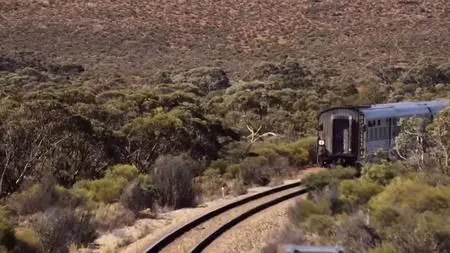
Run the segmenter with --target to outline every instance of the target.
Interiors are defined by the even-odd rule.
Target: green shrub
[[[327,169],[326,171],[322,171],[318,173],[312,174],[302,180],[302,184],[306,187],[314,190],[319,191],[321,190],[333,181],[331,174]]]
[[[52,206],[56,206],[75,207],[83,203],[83,199],[78,196],[74,194],[69,190],[63,187],[58,185],[53,185],[48,182],[45,183],[38,183],[33,185],[27,189],[19,193],[13,194],[7,201],[8,206],[16,213],[22,215],[30,214],[42,211]]]
[[[59,206],[68,207],[77,207],[82,205],[85,203],[85,199],[78,195],[74,194],[75,193],[71,190],[59,185],[55,185],[54,187],[54,191],[57,197],[57,203],[54,203]]]
[[[385,228],[393,226],[399,222],[400,217],[400,213],[392,207],[384,207],[374,211],[371,216],[373,221],[373,223],[376,227],[381,228]]]
[[[397,209],[408,208],[415,202],[418,195],[422,192],[426,191],[430,187],[416,182],[409,179],[398,178],[394,180],[391,184],[386,187],[385,190],[376,196],[373,197],[369,202],[369,207],[375,211],[380,209],[389,207],[393,207]]]
[[[228,179],[234,179],[238,177],[240,170],[239,166],[237,165],[231,165],[226,168],[224,176]]]
[[[306,187],[311,188],[317,190],[322,190],[326,186],[330,184],[336,184],[341,180],[354,178],[357,172],[355,168],[335,167],[337,168],[321,171],[311,175],[302,180],[302,182]]]
[[[207,169],[203,172],[203,176],[212,178],[213,177],[219,177],[221,174],[220,169],[211,167]]]
[[[79,181],[74,185],[73,189],[75,194],[82,196],[88,200],[94,201],[96,202],[111,203],[119,201],[123,189],[124,189],[128,182],[125,178],[119,177],[114,178],[104,178],[96,180],[83,180]]]
[[[383,243],[375,248],[369,250],[367,253],[397,253],[401,252],[397,249],[396,245],[395,247],[392,243],[387,242],[383,242]]]
[[[450,184],[450,176],[444,175],[442,173],[424,172],[420,172],[418,173],[411,173],[407,176],[413,180],[417,181],[418,182],[432,186],[449,186]]]
[[[437,212],[446,210],[450,208],[450,186],[441,186],[439,187],[429,188],[425,191],[424,191],[417,195],[415,200],[412,204],[412,208],[418,212],[433,211]]]
[[[369,205],[370,208],[375,211],[379,210],[383,208],[392,207],[398,210],[408,209],[412,209],[417,212],[434,211],[443,211],[450,207],[450,187],[446,186],[434,187],[416,182],[408,179],[399,179],[387,186],[385,190],[370,200]]]
[[[307,219],[302,227],[304,227],[308,232],[313,233],[320,236],[324,236],[326,237],[330,236],[334,233],[335,229],[335,224],[334,220],[331,216],[325,215],[311,214]]]
[[[228,162],[226,160],[222,159],[218,159],[218,160],[212,162],[209,167],[210,168],[218,169],[221,175],[225,173],[228,166]]]
[[[305,221],[312,215],[323,215],[328,213],[329,211],[329,206],[327,202],[328,201],[323,200],[318,204],[317,204],[310,200],[304,199],[299,199],[301,200],[297,201],[295,205],[289,209],[289,216],[291,220],[294,224],[299,225]]]
[[[43,246],[40,240],[39,235],[35,231],[30,228],[19,227],[21,228],[15,228],[16,244],[14,250],[14,252],[34,252],[36,253],[43,252]]]
[[[383,190],[382,186],[370,181],[354,179],[355,180],[344,180],[340,182],[339,187],[340,196],[340,200],[348,204],[352,207],[356,207],[360,205],[363,205],[369,201],[371,197],[379,193]]]
[[[277,143],[269,141],[263,141],[261,142],[257,142],[253,144],[251,148],[251,152],[255,153],[262,156],[265,156],[271,153],[277,153],[281,151],[279,147],[281,146]]]
[[[133,165],[123,164],[113,165],[110,169],[107,170],[105,177],[108,178],[113,178],[120,177],[124,178],[129,181],[133,180],[134,179],[138,176],[138,172],[137,168]]]
[[[239,165],[240,170],[239,171],[239,176],[245,185],[248,185],[252,183],[263,186],[268,184],[273,173],[268,165],[268,160],[264,157],[259,156],[255,157],[249,157],[243,160]]]
[[[122,205],[118,203],[112,204],[101,204],[99,208],[95,212],[95,221],[97,229],[104,231],[108,231],[117,228],[133,224],[135,220],[135,216],[132,211],[129,210]]]
[[[357,172],[357,171],[355,168],[351,167],[342,167],[338,166],[338,167],[329,170],[331,177],[337,180],[352,179],[356,176]]]
[[[309,137],[298,140],[297,142],[287,144],[282,147],[282,151],[286,152],[289,156],[292,164],[298,166],[309,164],[316,162],[316,152],[315,147],[316,137]]]
[[[396,166],[394,166],[386,161],[384,161],[380,164],[369,164],[363,167],[362,171],[362,175],[364,179],[372,181],[382,185],[386,185],[396,176],[398,172],[394,171],[394,170]]]

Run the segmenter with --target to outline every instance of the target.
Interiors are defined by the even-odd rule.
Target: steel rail
[[[227,211],[242,205],[269,195],[273,194],[289,189],[300,186],[301,182],[300,181],[276,187],[263,192],[257,193],[234,202],[228,204],[218,208],[203,215],[187,223],[167,234],[148,248],[144,253],[155,253],[160,251],[185,233],[201,224],[202,223],[219,215]]]
[[[294,197],[300,195],[307,193],[309,190],[308,188],[304,188],[297,191],[290,193],[284,195],[264,203],[249,210],[240,215],[228,222],[224,224],[205,238],[189,251],[192,253],[199,253],[201,252],[216,239],[222,235],[222,234],[230,229],[247,218],[267,208]]]

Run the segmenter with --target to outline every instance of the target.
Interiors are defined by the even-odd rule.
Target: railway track
[[[217,238],[237,224],[249,217],[269,207],[294,197],[308,192],[307,188],[301,188],[301,182],[296,182],[276,187],[266,191],[258,193],[218,208],[199,217],[187,223],[166,235],[147,249],[145,253],[162,252],[201,252]]]

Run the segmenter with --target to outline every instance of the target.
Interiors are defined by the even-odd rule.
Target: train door
[[[332,152],[336,154],[340,154],[348,152],[350,147],[349,148],[350,142],[349,143],[350,128],[350,123],[349,119],[343,118],[336,118],[338,119],[333,119],[333,144],[332,146],[333,150]]]

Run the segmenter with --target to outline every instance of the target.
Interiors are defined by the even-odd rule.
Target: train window
[[[381,124],[381,120],[378,120],[377,123],[378,126],[382,125]]]

